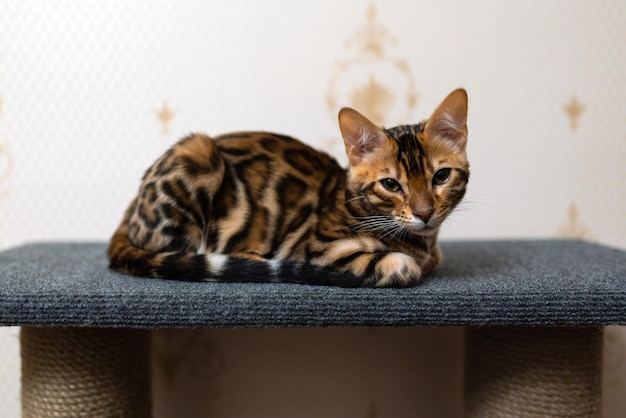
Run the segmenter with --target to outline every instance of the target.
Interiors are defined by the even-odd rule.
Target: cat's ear
[[[464,150],[466,145],[468,132],[466,124],[467,120],[468,98],[465,89],[457,89],[450,93],[435,110],[427,122],[425,128],[425,132],[430,135],[435,137],[439,137],[451,142],[456,149],[460,151]]]
[[[351,165],[359,164],[367,155],[372,153],[384,145],[388,139],[382,130],[354,109],[345,107],[340,110],[338,117],[340,130],[345,143],[346,153],[350,161]]]

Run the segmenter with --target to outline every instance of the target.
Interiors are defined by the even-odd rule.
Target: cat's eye
[[[433,178],[432,182],[434,186],[446,184],[450,177],[451,169],[449,168],[444,168],[439,170],[438,170],[433,177]]]
[[[388,190],[392,192],[397,192],[401,190],[401,187],[399,183],[395,180],[391,178],[386,178],[382,180],[381,181],[382,185]]]

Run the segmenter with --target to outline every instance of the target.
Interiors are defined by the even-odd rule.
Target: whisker
[[[474,194],[470,192],[465,197],[458,205],[457,207],[464,207],[470,205],[478,205],[492,209],[494,209],[492,204],[485,202],[484,198],[492,196],[491,194]]]
[[[358,220],[360,224],[361,223],[365,223],[384,222],[393,222],[389,217],[378,215],[371,215],[373,216],[359,217],[353,217],[351,218]]]
[[[375,224],[365,224],[352,226],[357,230],[362,231],[371,232],[379,230],[386,230],[391,227],[393,227],[393,225],[389,223],[379,223]]]
[[[396,228],[391,227],[384,230],[378,231],[382,233],[379,237],[380,239],[388,237],[392,237],[394,234],[395,236]]]
[[[360,220],[351,226],[357,231],[371,233],[378,232],[378,239],[387,239],[397,241],[404,241],[410,233],[409,229],[399,224],[393,219],[387,216],[379,215],[372,215],[368,217],[360,217]]]
[[[356,200],[360,199],[364,199],[367,197],[365,196],[358,196],[351,198],[344,202],[344,204],[348,204],[348,203],[353,201]]]
[[[380,230],[385,231],[395,226],[396,224],[393,220],[385,216],[375,215],[368,217],[364,217],[352,226],[355,229],[359,231],[372,232]]]
[[[391,239],[395,239],[396,235],[397,235],[398,231],[402,229],[402,227],[398,225],[396,225],[389,228],[389,230],[379,238],[382,239],[386,237],[390,237]]]

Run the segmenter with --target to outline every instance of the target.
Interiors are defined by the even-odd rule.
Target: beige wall
[[[315,0],[297,1],[80,1],[76,0],[2,2],[0,17],[0,249],[35,239],[105,240],[111,234],[146,167],[176,139],[192,130],[213,134],[242,129],[264,129],[295,135],[344,159],[336,125],[337,109],[350,104],[384,125],[415,122],[426,116],[451,89],[464,85],[470,96],[468,153],[473,167],[468,198],[444,229],[444,239],[577,236],[626,249],[626,196],[623,180],[626,176],[626,79],[625,4],[620,1],[357,1]],[[155,334],[157,417],[194,416],[298,416],[400,417],[408,409],[420,410],[423,416],[450,416],[460,409],[461,331],[457,330],[251,330],[207,332],[162,332]],[[626,331],[615,326],[606,333],[605,416],[617,418],[626,407]],[[0,416],[18,416],[19,361],[15,328],[0,330]],[[276,405],[285,398],[290,402],[281,410]]]

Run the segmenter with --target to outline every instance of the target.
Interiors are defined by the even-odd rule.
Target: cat
[[[332,157],[288,136],[263,132],[232,133],[211,138],[201,134],[193,134],[181,140],[161,156],[145,173],[138,194],[131,203],[110,242],[108,253],[111,269],[136,276],[193,281],[241,282],[282,282],[350,287],[406,287],[415,285],[438,265],[441,255],[436,239],[441,224],[463,198],[469,178],[469,165],[466,155],[467,129],[467,93],[459,88],[446,97],[427,120],[415,125],[404,125],[386,129],[377,126],[355,110],[343,107],[337,116],[350,166],[345,170]]]

